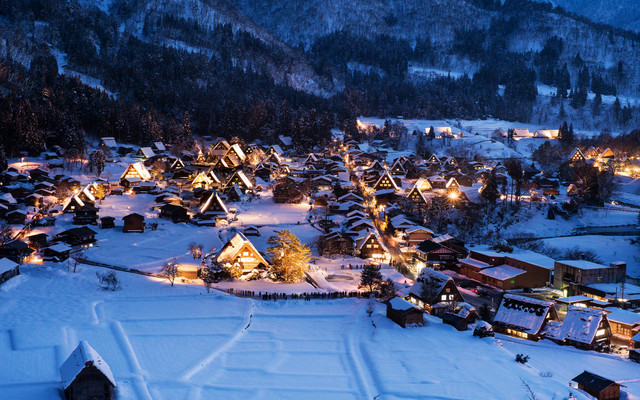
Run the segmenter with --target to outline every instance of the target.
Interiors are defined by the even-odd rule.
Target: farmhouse
[[[29,256],[33,251],[29,246],[29,245],[17,239],[15,239],[0,246],[0,257],[4,257],[8,258],[13,261],[21,264],[25,258]]]
[[[463,302],[464,300],[459,292],[457,287],[451,277],[441,272],[428,268],[423,268],[418,277],[412,286],[408,297],[410,301],[424,308],[433,313],[433,307],[439,304],[453,309],[458,302]]]
[[[126,181],[130,184],[151,180],[151,175],[142,162],[137,162],[133,164],[130,164],[120,177],[121,182]]]
[[[82,341],[61,366],[60,372],[66,400],[108,400],[112,398],[113,392],[116,382],[112,372],[109,366],[102,358],[86,341]]]
[[[552,302],[545,301],[511,294],[505,294],[498,310],[494,318],[493,326],[495,331],[522,338],[532,340],[539,340],[547,322],[551,320],[558,320],[556,312]]]
[[[97,233],[91,229],[85,226],[81,227],[73,228],[62,232],[56,235],[54,239],[62,241],[72,246],[79,245],[87,245],[92,243],[96,241],[95,236]]]
[[[241,233],[236,233],[222,248],[215,258],[215,261],[219,264],[239,264],[243,269],[245,273],[249,273],[256,268],[266,268],[269,264],[251,242],[247,239],[245,235]]]
[[[561,323],[557,321],[550,321],[545,328],[544,337],[551,339],[557,342],[566,344],[583,349],[590,350],[608,345],[611,338],[611,332],[605,311],[583,307],[570,306],[564,319]]]
[[[368,231],[365,236],[360,238],[356,239],[357,247],[360,253],[360,257],[364,259],[370,258],[377,259],[382,259],[388,256],[388,251],[382,240],[375,229],[374,230]]]

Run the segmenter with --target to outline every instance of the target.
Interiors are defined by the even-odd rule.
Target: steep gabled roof
[[[380,247],[384,252],[388,252],[388,250],[382,241],[377,231],[375,229],[373,230],[368,230],[368,233],[363,237],[358,246],[358,250],[361,250],[369,239],[372,237],[375,238]]]
[[[138,152],[138,155],[145,156],[143,157],[150,158],[156,156],[151,147],[141,147]]]
[[[81,341],[77,347],[60,367],[60,372],[64,389],[68,388],[85,367],[92,366],[98,369],[109,381],[114,386],[116,386],[116,382],[112,372],[109,366],[96,351],[85,341]]]
[[[234,258],[239,251],[246,245],[250,247],[256,256],[260,258],[261,262],[268,266],[269,264],[255,247],[251,241],[249,241],[243,233],[238,232],[226,243],[215,258],[218,263],[225,262]]]
[[[598,328],[605,317],[606,311],[582,307],[570,306],[560,328],[553,338],[560,340],[570,340],[588,344],[592,343],[596,335]]]
[[[212,193],[205,203],[201,206],[200,210],[201,214],[207,212],[212,205],[217,204],[218,206],[221,210],[221,212],[228,213],[228,210],[225,204],[220,197],[217,192],[213,193]]]
[[[246,175],[245,175],[243,171],[239,170],[241,171],[236,171],[229,179],[227,182],[227,186],[228,186],[236,175],[240,178],[241,182],[245,185],[246,188],[251,189],[253,188],[253,185]]]
[[[15,269],[19,264],[16,263],[12,261],[7,258],[0,258],[0,274],[2,274],[8,271]]]
[[[422,284],[427,280],[437,283],[434,286],[434,295],[436,295],[442,291],[442,290],[449,281],[453,281],[452,277],[441,272],[425,267],[420,272],[418,277],[410,289],[410,293],[415,294],[413,295],[421,296],[423,291]]]
[[[378,186],[381,182],[382,180],[386,175],[390,181],[392,185],[392,189],[396,190],[400,190],[395,181],[388,171],[387,171],[383,174],[382,174],[375,184],[374,187],[374,188]]]
[[[599,392],[614,384],[618,385],[616,382],[585,370],[585,371],[571,380],[591,390]]]
[[[505,294],[494,319],[494,323],[506,326],[510,326],[532,334],[536,334],[542,329],[547,315],[553,306],[552,302],[545,301],[511,294]]]
[[[130,164],[121,176],[120,180],[121,179],[124,179],[127,174],[131,169],[135,170],[142,180],[149,180],[151,179],[151,175],[142,162],[135,162],[137,163]]]

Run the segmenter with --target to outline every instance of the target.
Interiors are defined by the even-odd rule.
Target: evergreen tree
[[[361,274],[361,278],[359,286],[361,288],[366,288],[369,293],[376,293],[383,281],[383,278],[379,266],[372,264],[368,264],[363,267]]]
[[[309,247],[301,243],[299,239],[292,233],[288,230],[276,231],[276,235],[270,237],[267,242],[270,246],[266,250],[271,256],[269,273],[273,276],[275,280],[289,283],[302,281],[304,278],[304,273],[310,258],[310,251]]]
[[[600,114],[600,110],[602,102],[602,97],[600,93],[596,93],[593,101],[592,108],[592,114],[593,116],[597,116]]]
[[[429,129],[428,136],[429,140],[431,140],[435,139],[436,136],[434,127],[432,126],[431,125]]]
[[[484,184],[482,188],[480,193],[481,197],[491,205],[495,204],[499,196],[499,192],[496,177],[495,170],[492,170]]]
[[[613,105],[613,115],[616,122],[620,122],[621,116],[621,105],[618,97],[617,96]]]

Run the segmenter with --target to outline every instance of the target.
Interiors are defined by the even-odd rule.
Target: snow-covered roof
[[[393,299],[389,300],[389,303],[394,310],[404,311],[412,309],[420,310],[420,308],[406,300],[400,297],[395,296]]]
[[[59,243],[48,247],[46,248],[53,251],[59,253],[68,251],[72,250],[72,247],[67,245],[63,243]]]
[[[282,149],[279,145],[272,145],[271,148],[279,155],[283,154],[284,153]]]
[[[12,270],[18,266],[19,264],[16,263],[12,261],[7,258],[1,258],[0,261],[0,274],[3,274],[8,271]]]
[[[606,265],[600,264],[585,260],[558,260],[558,262],[575,268],[587,270],[588,269],[601,269],[612,268]]]
[[[570,306],[566,315],[558,332],[556,332],[554,338],[560,340],[570,340],[588,344],[592,342],[596,334],[598,328],[605,315],[605,311],[582,307],[578,307]]]
[[[292,145],[292,141],[291,137],[282,135],[279,135],[279,140],[286,146],[290,146]]]
[[[505,264],[494,267],[486,268],[479,271],[479,275],[480,274],[491,277],[498,280],[503,280],[510,279],[523,274],[527,272],[525,271]]]
[[[587,301],[587,302],[592,300],[592,298],[586,296],[580,295],[575,295],[577,296],[572,296],[561,298],[556,299],[556,302],[566,303],[569,304],[583,302]]]
[[[69,387],[86,366],[93,366],[99,370],[111,383],[112,385],[116,386],[116,382],[112,372],[109,366],[95,350],[85,341],[81,341],[74,351],[70,355],[60,368],[60,372],[64,388]]]
[[[630,325],[640,324],[640,314],[630,311],[617,308],[609,308],[606,310],[614,310],[608,314],[607,313],[607,318],[612,321],[625,324]]]
[[[228,210],[225,204],[219,196],[217,192],[211,194],[205,203],[204,203],[200,209],[200,212],[206,212],[209,208],[211,206],[212,202],[219,204],[220,208],[221,208],[223,213],[228,213]]]
[[[237,175],[243,183],[244,184],[246,188],[250,189],[253,188],[253,185],[246,175],[245,175],[243,171],[237,171],[234,175],[234,176]],[[231,181],[232,181],[233,177],[233,175],[229,180],[227,184],[228,186]]]
[[[83,207],[85,204],[78,196],[77,194],[74,194],[66,200],[65,201],[63,205],[63,210],[66,210],[69,205],[74,200],[79,207]]]
[[[0,196],[0,202],[11,204],[17,203],[16,199],[13,197],[11,193],[5,193],[1,195]]]
[[[492,266],[490,264],[471,258],[464,258],[466,259],[461,259],[458,261],[462,264],[464,264],[469,265],[474,267],[480,269],[490,268]]]
[[[101,140],[102,144],[109,148],[117,148],[118,146],[116,141],[114,137],[102,137]]]
[[[376,240],[380,246],[380,247],[384,252],[388,252],[388,250],[384,244],[382,240],[376,230],[370,230],[366,236],[361,240],[358,246],[358,250],[361,250],[372,235]],[[368,223],[368,220],[364,222]]]
[[[246,159],[246,155],[238,143],[236,143],[232,145],[231,146],[227,152],[227,153],[232,150],[235,152],[240,161],[244,161]]]
[[[147,180],[151,179],[151,175],[142,162],[135,162],[137,163],[130,164],[123,174],[122,173],[121,179],[124,179],[129,171],[129,170],[133,169],[139,176],[142,180]]]
[[[232,259],[245,244],[249,246],[253,251],[262,261],[266,265],[268,265],[267,261],[264,259],[252,243],[252,242],[248,240],[244,234],[238,232],[228,241],[218,254],[216,258],[216,262],[223,262]]]
[[[155,156],[155,154],[152,149],[151,147],[141,147],[138,152],[138,154],[143,156],[147,158],[150,158]]]
[[[435,291],[437,294],[441,291],[447,283],[448,281],[453,280],[450,276],[438,271],[425,267],[421,271],[418,277],[410,289],[410,293],[420,296],[422,295],[422,282],[427,279],[432,280],[438,283],[439,285]]]
[[[153,144],[158,151],[165,151],[166,149],[165,144],[161,142],[154,142]]]
[[[533,334],[537,334],[543,326],[547,314],[553,306],[553,303],[546,301],[510,294],[505,294],[503,299],[494,319],[494,323],[518,328]]]

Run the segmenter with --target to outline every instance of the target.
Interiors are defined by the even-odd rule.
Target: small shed
[[[4,283],[4,282],[13,277],[20,274],[19,268],[19,264],[16,263],[7,258],[0,258],[0,284]]]
[[[620,397],[620,387],[623,386],[613,381],[585,370],[584,372],[572,379],[572,381],[578,383],[578,388],[584,391],[599,400],[618,400]]]
[[[402,327],[405,328],[407,324],[415,324],[424,325],[424,311],[413,304],[399,297],[395,297],[387,302],[387,317]]]
[[[113,394],[113,390],[116,385],[115,379],[109,366],[95,350],[86,341],[82,341],[61,366],[60,371],[66,400],[110,400]]]
[[[145,229],[144,216],[136,213],[133,213],[123,217],[124,222],[123,231],[124,233],[133,232],[144,232]]]
[[[115,226],[115,218],[110,216],[100,217],[100,225],[101,229],[107,229],[114,228]]]
[[[442,315],[442,319],[444,324],[451,325],[459,331],[464,331],[468,329],[467,319],[454,313],[447,312]]]

